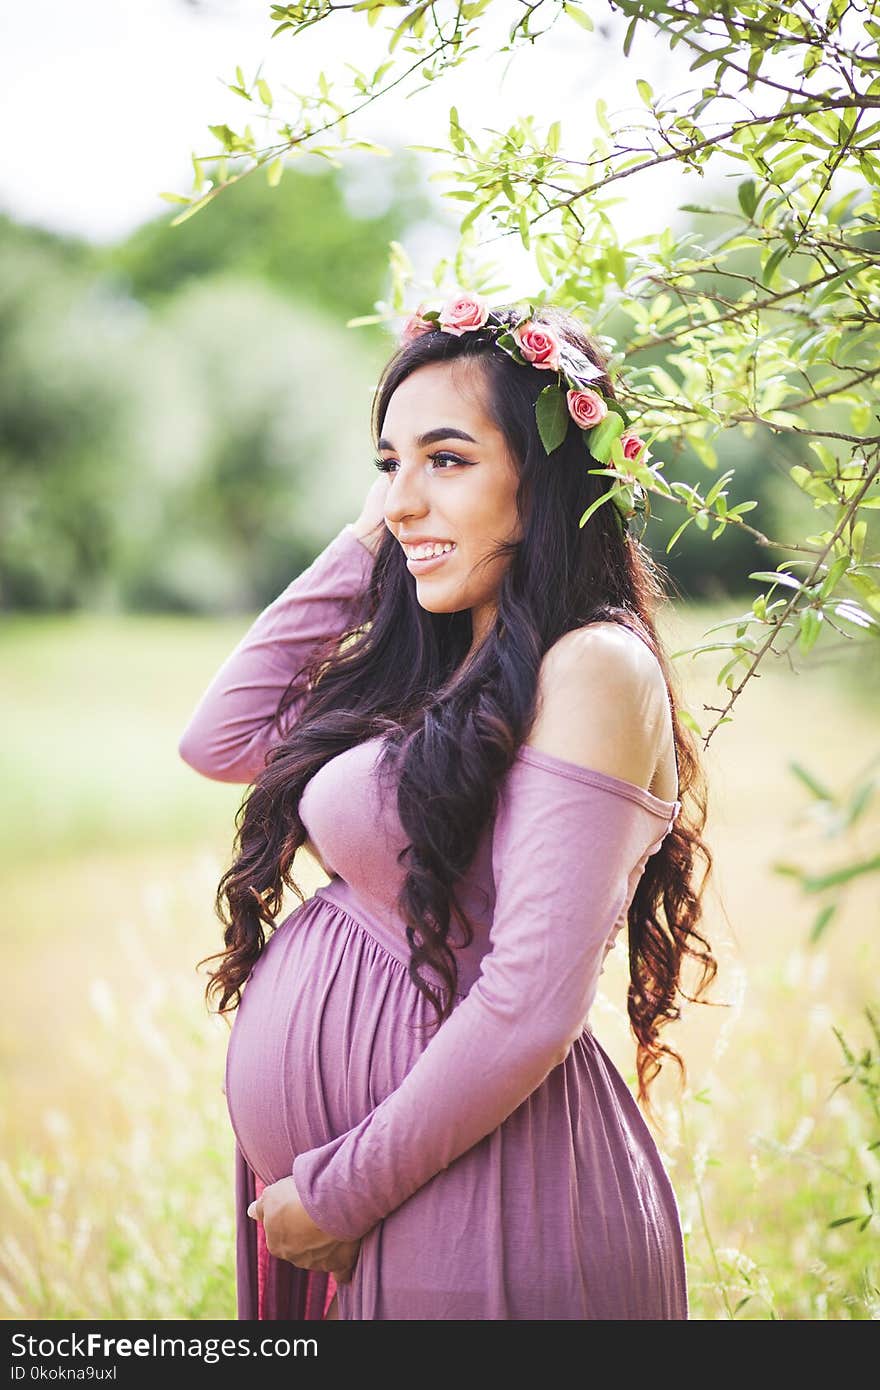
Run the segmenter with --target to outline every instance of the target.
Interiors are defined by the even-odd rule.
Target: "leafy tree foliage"
[[[750,607],[705,646],[724,653],[718,680],[727,692],[707,741],[769,653],[809,652],[824,631],[847,638],[880,637],[880,595],[874,511],[880,506],[880,437],[874,387],[880,368],[877,315],[880,82],[876,65],[880,12],[877,0],[600,0],[588,8],[558,0],[517,6],[503,51],[515,52],[563,24],[588,59],[597,18],[617,24],[624,56],[640,32],[687,54],[694,83],[681,93],[664,94],[634,73],[640,112],[612,112],[600,100],[592,140],[554,120],[545,131],[526,112],[506,129],[473,134],[451,106],[445,147],[449,198],[464,206],[456,252],[436,265],[432,287],[498,291],[497,277],[482,253],[488,233],[517,236],[532,254],[540,284],[527,301],[561,303],[584,315],[607,344],[625,383],[624,404],[648,430],[656,458],[627,469],[618,449],[611,462],[679,513],[667,550],[692,527],[718,538],[746,530],[768,557],[750,577],[760,588]],[[298,108],[282,115],[265,81],[236,72],[235,90],[275,126],[277,139],[260,147],[250,127],[211,126],[220,147],[215,158],[200,159],[194,193],[167,195],[187,205],[175,220],[187,220],[233,184],[261,169],[277,185],[288,159],[361,145],[348,131],[365,105],[439,81],[482,58],[489,18],[510,17],[512,7],[485,0],[448,4],[363,0],[353,5],[303,0],[272,7],[273,35],[288,43],[344,11],[388,30],[387,57],[370,73],[346,60],[347,82],[319,73],[316,90],[292,93]],[[703,219],[698,231],[646,225],[643,235],[624,243],[610,213],[620,183],[635,188],[656,170],[695,174],[710,185],[738,170],[735,207],[715,195],[689,207]],[[717,470],[724,442],[731,434],[747,438],[803,499],[812,521],[804,534],[774,534],[754,498],[731,502],[735,469]],[[391,322],[423,296],[399,247],[391,263],[393,290],[362,322]],[[677,477],[673,460],[686,440],[711,481]],[[778,444],[794,439],[809,450],[794,464]]]

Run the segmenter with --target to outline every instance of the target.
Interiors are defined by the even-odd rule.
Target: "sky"
[[[0,167],[0,209],[21,221],[107,243],[122,238],[143,220],[180,211],[159,196],[162,191],[192,193],[191,153],[215,153],[218,147],[207,126],[225,121],[239,130],[249,118],[260,140],[262,123],[253,121],[255,108],[227,90],[238,63],[250,79],[260,64],[280,109],[284,83],[298,91],[313,90],[319,70],[346,78],[346,58],[368,72],[387,54],[386,21],[370,29],[362,16],[341,13],[295,38],[271,35],[274,23],[266,0],[41,0],[4,7],[0,119],[7,137]],[[397,96],[371,104],[348,133],[385,142],[446,144],[449,107],[455,104],[467,129],[499,128],[521,114],[534,114],[540,129],[559,118],[563,126],[563,148],[579,151],[595,129],[595,103],[603,95],[612,110],[639,103],[633,86],[637,76],[647,77],[657,91],[692,86],[683,59],[637,37],[629,63],[622,60],[620,18],[605,10],[600,29],[590,37],[567,18],[536,46],[480,62],[481,83],[476,87],[471,66],[407,100]],[[353,206],[380,202],[385,160],[366,155],[353,162],[350,189]],[[679,179],[654,175],[649,205],[653,225],[669,220],[686,197]],[[611,213],[623,236],[645,232],[646,180],[640,174],[638,200],[629,196]],[[437,225],[437,245],[422,248],[428,259],[449,249],[462,208],[441,197],[442,185],[428,182],[447,221]],[[492,249],[513,276],[525,253],[514,236]],[[505,34],[515,7],[496,4],[494,33]],[[426,176],[449,161],[420,155]],[[604,8],[586,0],[584,6],[599,18]]]

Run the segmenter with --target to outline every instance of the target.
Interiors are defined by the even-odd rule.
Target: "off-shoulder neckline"
[[[648,809],[666,817],[671,821],[677,817],[682,805],[680,798],[670,801],[659,797],[642,786],[608,773],[581,765],[527,744],[522,744],[514,756],[520,760],[584,783],[606,787],[642,804]]]
[[[572,779],[611,790],[642,804],[645,808],[665,818],[671,827],[682,807],[682,800],[667,801],[639,785],[593,768],[574,763],[555,754],[551,754],[522,743],[515,753],[515,760],[519,760]],[[385,735],[379,734],[366,739],[360,746],[381,745],[385,739]]]

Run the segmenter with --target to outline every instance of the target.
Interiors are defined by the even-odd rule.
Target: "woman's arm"
[[[205,776],[223,782],[250,783],[264,766],[267,749],[279,738],[273,722],[282,695],[292,679],[325,640],[361,620],[374,558],[359,521],[347,524],[322,552],[258,617],[214,677],[197,706],[179,741],[179,754],[186,763]],[[304,700],[304,693],[285,711],[282,722],[286,732],[293,725]]]
[[[492,859],[496,898],[489,950],[476,983],[430,1040],[399,1087],[349,1131],[295,1158],[292,1174],[302,1206],[321,1230],[340,1239],[357,1239],[472,1146],[496,1129],[563,1060],[586,1022],[604,959],[604,949],[646,856],[660,845],[671,821],[638,786],[622,780],[610,787],[614,772],[572,763],[572,771],[549,770],[545,763],[517,760],[504,780],[494,827]],[[608,757],[608,747],[622,747],[631,758],[631,744],[647,737],[642,726],[625,726],[631,712],[644,708],[644,691],[634,679],[612,691],[608,678],[615,652],[580,651],[572,659],[603,663],[601,714],[592,700],[581,701],[577,752],[597,766]],[[570,681],[558,682],[564,698],[556,703],[551,689],[536,727],[546,747],[561,709],[570,717]],[[609,738],[609,721],[626,730],[626,738]]]

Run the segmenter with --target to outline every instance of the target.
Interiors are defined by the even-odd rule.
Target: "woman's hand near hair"
[[[377,554],[385,533],[384,506],[389,483],[389,476],[382,474],[375,479],[366,496],[360,515],[352,525],[353,532],[373,554]]]

